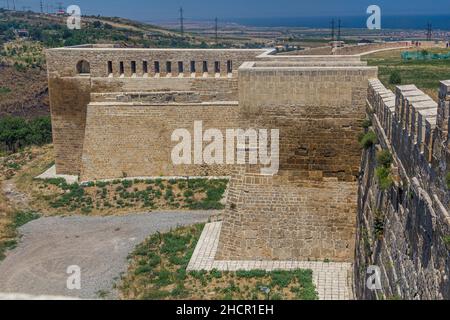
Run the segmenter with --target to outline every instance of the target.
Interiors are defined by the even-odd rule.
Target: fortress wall
[[[216,61],[220,63],[220,70],[219,74],[222,76],[228,76],[227,67],[227,62],[232,61],[232,70],[235,74],[241,64],[246,61],[252,61],[257,56],[265,52],[267,50],[255,49],[216,49],[151,49],[101,48],[89,48],[67,47],[68,48],[47,49],[48,69],[50,73],[54,72],[63,77],[77,76],[76,64],[83,59],[90,63],[90,73],[92,77],[133,77],[132,62],[136,62],[136,77],[144,77],[144,68],[143,61],[147,62],[148,77],[153,77],[158,73],[155,69],[155,62],[159,62],[160,69],[159,76],[164,78],[169,73],[174,77],[182,75],[186,77],[191,77],[192,73],[190,68],[192,60],[195,62],[196,76],[202,77],[206,73],[211,77],[216,77],[215,66]],[[167,71],[167,62],[171,62],[172,73]],[[183,70],[181,73],[178,67],[178,62],[183,62]],[[110,60],[112,67],[112,74],[109,73],[108,66]],[[207,64],[207,72],[203,71],[203,61]],[[120,70],[120,63],[123,62],[123,76]]]
[[[357,184],[356,180],[359,172],[360,152],[358,137],[362,129],[361,125],[365,115],[365,101],[367,93],[368,79],[377,75],[377,68],[358,67],[332,68],[252,68],[249,64],[240,68],[239,89],[241,112],[252,128],[280,129],[280,172],[272,177],[262,176],[255,167],[238,168],[230,185],[229,198],[224,217],[216,260],[311,260],[353,261],[356,217]]]
[[[239,127],[238,103],[212,103],[194,104],[172,103],[160,105],[149,105],[137,103],[109,102],[95,102],[88,105],[85,142],[83,151],[81,181],[125,177],[180,176],[228,176],[231,172],[231,165],[208,165],[204,164],[180,165],[174,165],[171,156],[172,149],[179,143],[170,141],[173,131],[177,129],[188,129],[193,137],[194,121],[203,121],[204,130],[214,128],[225,131],[226,129]]]
[[[257,126],[280,129],[280,169],[285,170],[295,170],[307,175],[310,171],[325,177],[335,177],[345,181],[354,181],[359,169],[360,153],[357,140],[365,113],[365,99],[367,92],[367,79],[377,75],[377,67],[334,67],[316,68],[312,67],[292,68],[257,68],[240,68],[239,87],[239,99],[242,112]],[[335,143],[338,136],[340,143]]]
[[[81,170],[81,158],[83,146],[85,122],[86,114],[91,92],[136,91],[175,90],[182,91],[200,91],[201,101],[236,100],[237,94],[237,69],[244,61],[254,59],[265,50],[236,50],[166,49],[128,49],[82,47],[48,49],[46,53],[49,82],[49,87],[56,157],[56,169],[58,174],[71,174],[78,175]],[[90,67],[89,74],[78,74],[77,65],[82,60],[88,61]],[[166,64],[167,60],[172,63],[172,75],[167,75]],[[195,61],[196,73],[192,74],[190,70],[191,61]],[[160,63],[160,74],[155,73],[155,60]],[[136,75],[132,74],[132,61],[136,62]],[[178,62],[183,62],[183,74],[179,73]],[[204,73],[202,68],[205,60],[209,72]],[[228,73],[227,62],[231,61],[232,73]],[[216,62],[220,63],[220,72],[216,73],[215,66]],[[110,60],[113,73],[109,75],[108,64]],[[144,61],[147,61],[147,68],[148,74],[144,74]],[[123,61],[123,75],[120,74],[120,65]]]
[[[49,77],[49,93],[52,123],[53,143],[56,157],[55,161],[58,173],[73,175],[77,175],[80,173],[81,157],[85,131],[86,105],[89,104],[91,83],[89,77],[77,78],[57,78]]]
[[[380,147],[367,150],[363,153],[362,164],[363,174],[361,178],[358,205],[358,225],[355,268],[355,283],[356,293],[359,298],[366,299],[400,298],[407,299],[450,299],[450,261],[448,239],[450,232],[449,197],[446,181],[450,161],[448,145],[448,115],[450,96],[450,81],[441,82],[439,104],[434,102],[414,86],[397,86],[395,95],[384,87],[379,80],[370,80],[368,95],[368,109],[374,111],[372,125],[380,141]],[[394,157],[393,173],[394,185],[387,190],[381,190],[374,172],[377,166],[376,152],[382,148],[390,150]],[[369,291],[366,286],[366,270],[369,265],[378,265],[381,270],[382,291]]]

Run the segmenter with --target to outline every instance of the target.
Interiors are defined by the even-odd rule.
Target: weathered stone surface
[[[380,190],[375,174],[376,162],[376,149],[371,149],[364,152],[361,165],[363,172],[360,183],[358,206],[358,220],[355,271],[355,282],[356,296],[361,299],[388,298],[419,299],[450,299],[450,259],[448,241],[450,233],[449,197],[445,182],[445,178],[449,169],[448,128],[448,82],[441,83],[439,108],[435,102],[419,105],[409,101],[412,93],[426,101],[428,97],[413,86],[397,86],[397,103],[395,108],[388,106],[385,100],[379,96],[385,89],[378,80],[371,80],[368,95],[369,109],[375,111],[372,124],[379,138],[382,148],[390,150],[394,156],[394,186],[385,191]],[[375,265],[381,268],[382,290],[373,291],[366,288],[366,272],[369,265]],[[411,121],[409,129],[408,120]]]

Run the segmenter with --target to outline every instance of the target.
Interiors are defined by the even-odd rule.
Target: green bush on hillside
[[[42,117],[31,120],[26,120],[22,118],[9,116],[0,119],[0,145],[4,146],[8,152],[16,152],[21,148],[31,145],[43,145],[52,142],[52,133],[50,117]]]

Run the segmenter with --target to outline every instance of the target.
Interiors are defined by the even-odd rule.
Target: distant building
[[[18,29],[14,30],[14,32],[15,33],[17,37],[22,38],[28,38],[29,36],[29,31],[26,29]]]

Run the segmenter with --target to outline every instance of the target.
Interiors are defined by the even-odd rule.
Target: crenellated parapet
[[[358,201],[357,240],[354,269],[356,296],[360,299],[384,299],[388,298],[413,299],[450,299],[450,262],[449,258],[450,218],[449,210],[450,200],[447,183],[447,177],[450,171],[449,132],[450,96],[450,81],[441,81],[438,104],[414,85],[403,85],[395,87],[395,94],[389,90],[377,79],[370,79],[369,83],[368,96],[368,109],[372,114],[372,129],[376,132],[380,145],[363,151]],[[381,147],[390,151],[393,156],[393,164],[390,170],[391,185],[382,185],[378,155]],[[366,283],[367,278],[366,269],[371,266],[377,266],[380,270],[381,290],[368,290]]]

